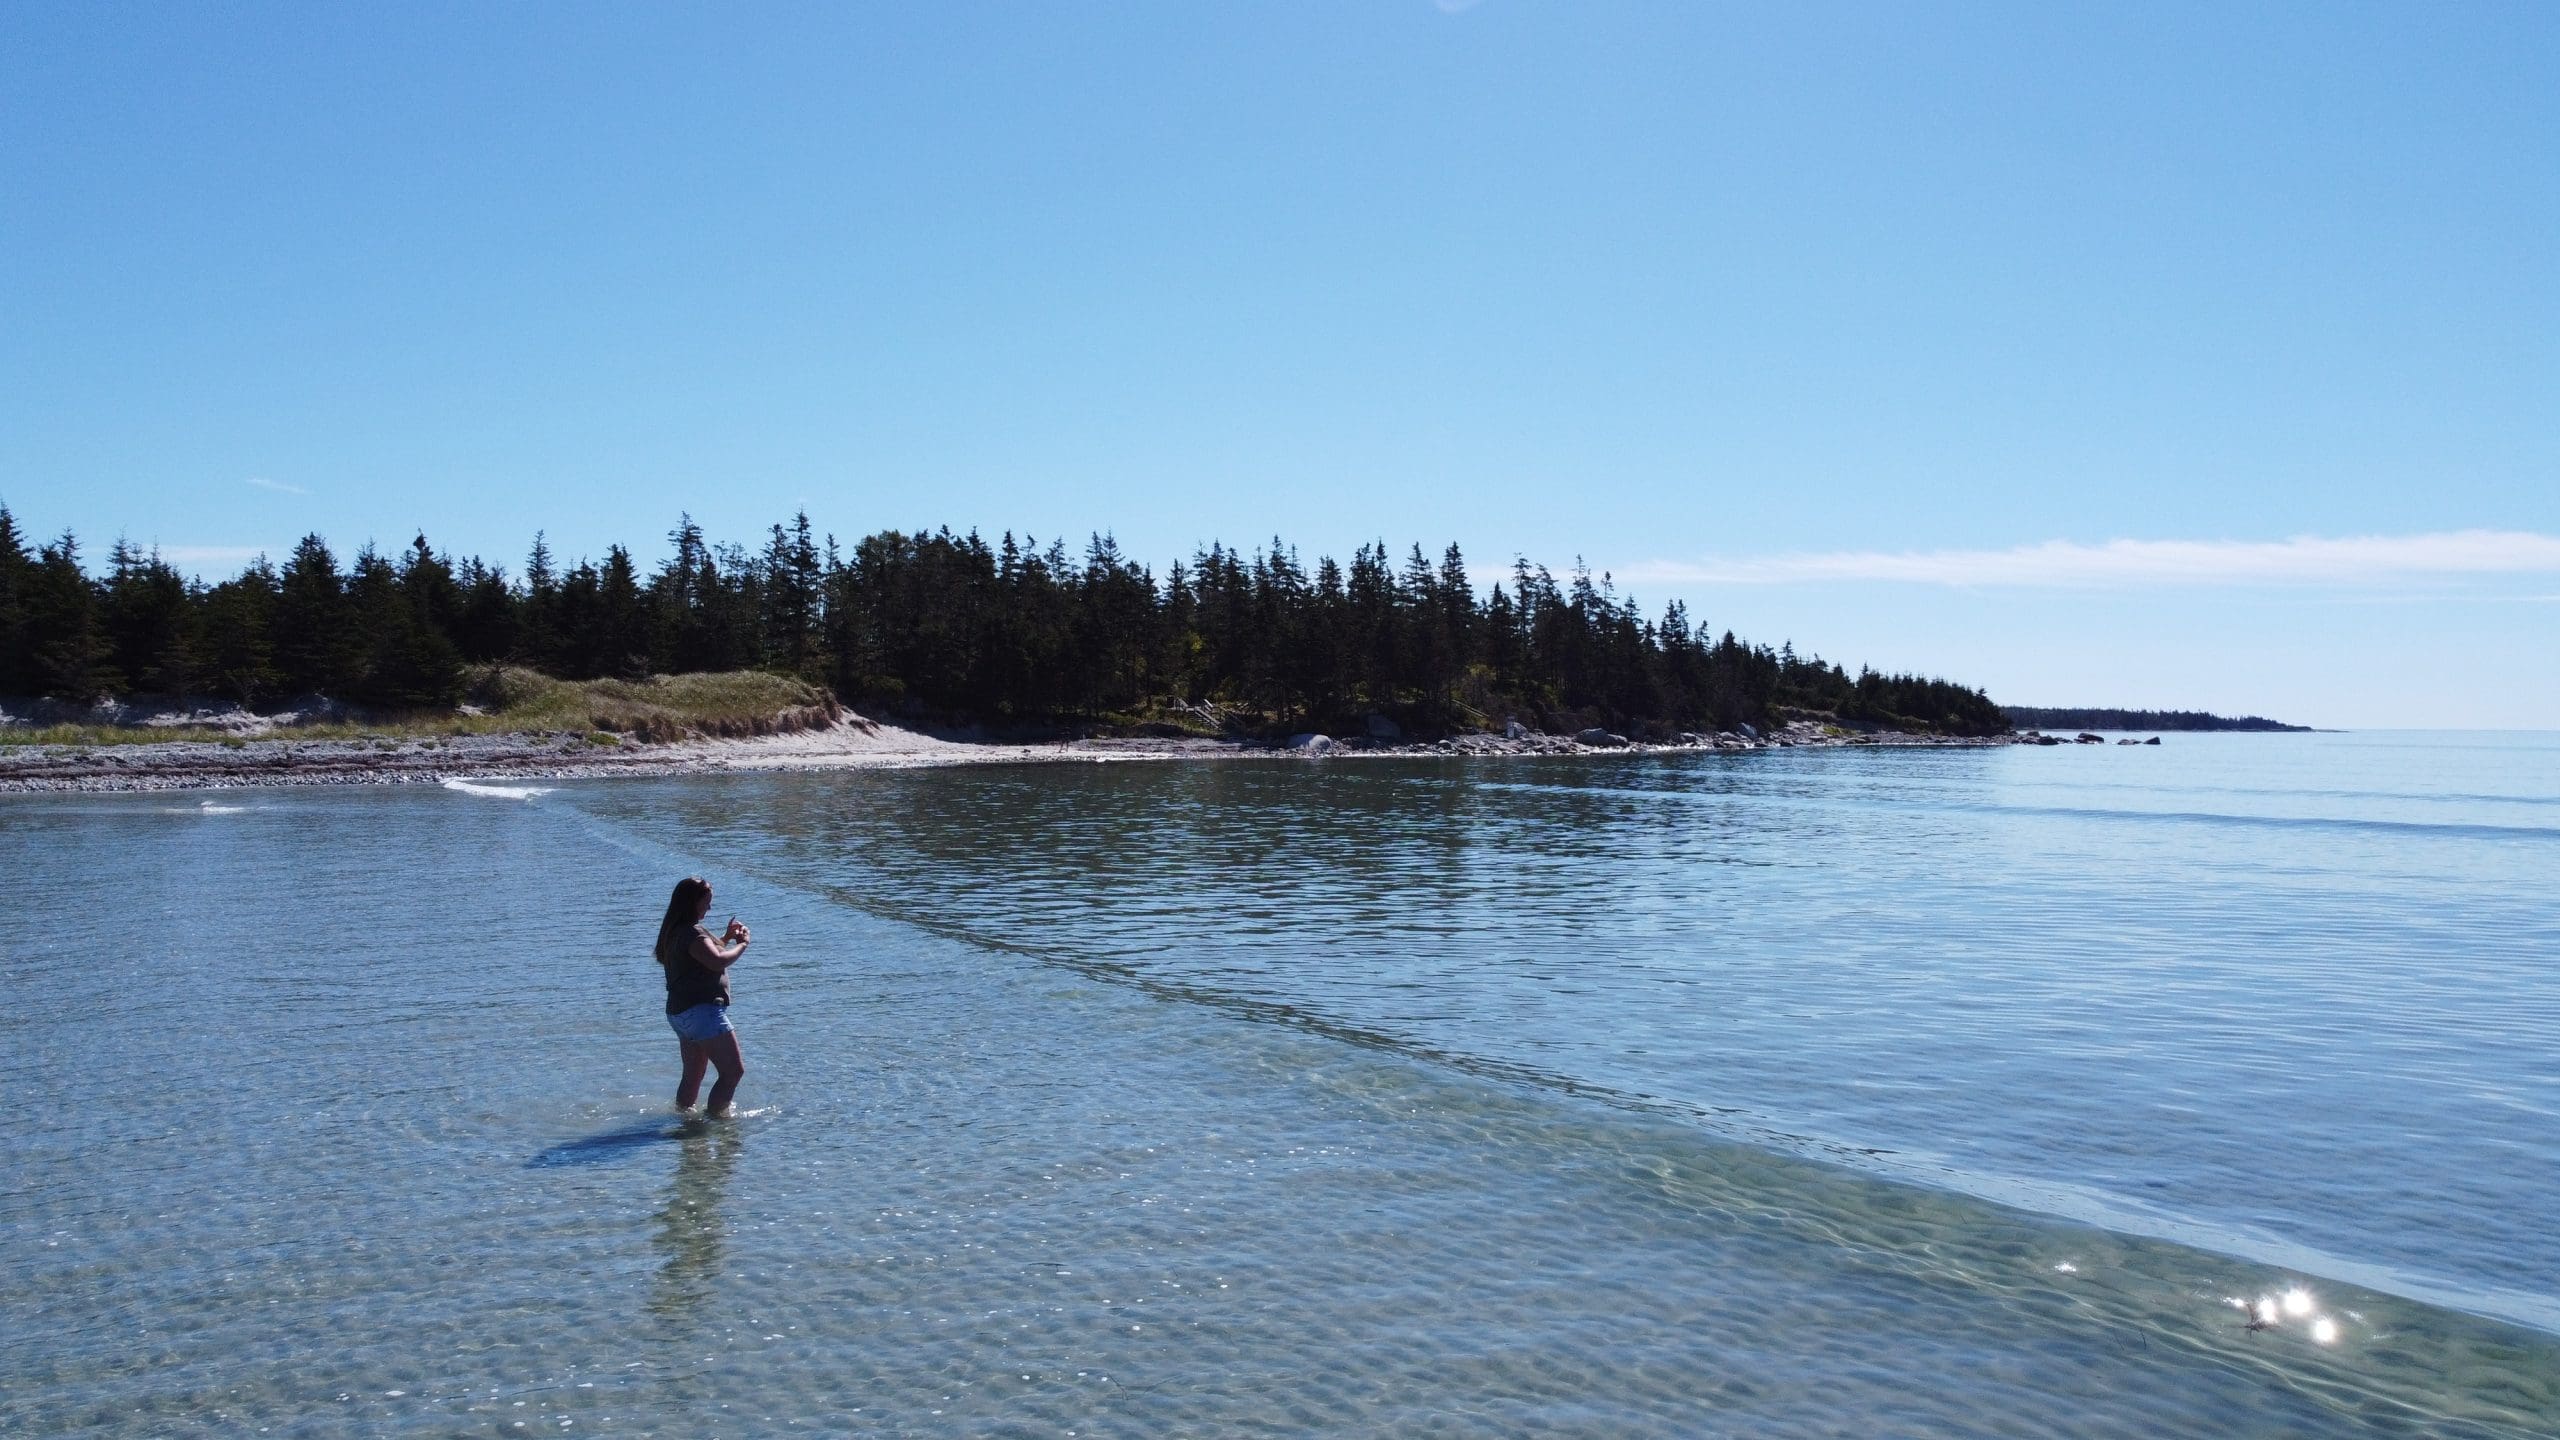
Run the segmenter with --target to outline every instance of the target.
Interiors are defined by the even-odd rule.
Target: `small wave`
[[[515,800],[531,800],[553,792],[556,787],[521,785],[504,785],[448,778],[441,781],[442,788],[466,794]]]

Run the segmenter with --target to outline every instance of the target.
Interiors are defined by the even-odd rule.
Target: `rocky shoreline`
[[[566,732],[340,739],[247,738],[92,745],[0,746],[0,793],[105,793],[316,785],[440,784],[447,781],[554,779],[723,772],[927,767],[970,764],[1081,763],[1169,760],[1276,760],[1725,752],[1839,746],[1974,747],[2014,743],[2015,736],[1978,739],[1885,732],[1857,733],[1802,720],[1768,733],[1687,734],[1670,743],[1650,743],[1592,731],[1569,737],[1526,732],[1466,735],[1433,742],[1304,736],[1280,745],[1207,738],[1083,739],[1018,743],[941,736],[884,725],[847,712],[836,724],[789,733],[729,739],[693,738],[655,744]]]

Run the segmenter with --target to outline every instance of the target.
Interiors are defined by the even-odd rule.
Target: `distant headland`
[[[2001,708],[2012,726],[2022,729],[2171,731],[2308,732],[2315,727],[2291,724],[2256,716],[2230,717],[2195,711],[2164,711],[2109,708],[2053,708],[2009,705]]]

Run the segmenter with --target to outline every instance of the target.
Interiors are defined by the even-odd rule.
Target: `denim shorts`
[[[703,1043],[734,1032],[726,1014],[726,1007],[714,1002],[706,1002],[667,1016],[670,1025],[681,1040],[692,1043]]]

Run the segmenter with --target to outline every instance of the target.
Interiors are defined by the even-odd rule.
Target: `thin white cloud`
[[[267,552],[260,547],[186,546],[156,547],[156,553],[169,564],[180,566],[196,566],[214,564],[233,564],[245,562]]]
[[[2560,537],[2523,531],[2469,530],[2400,536],[2300,537],[2280,541],[2176,540],[2051,541],[1996,550],[1852,551],[1641,564],[1619,573],[1623,581],[1737,585],[1870,581],[1956,586],[2039,588],[2317,584],[2348,585],[2472,576],[2560,573]]]
[[[298,496],[307,496],[310,492],[304,488],[265,477],[253,476],[246,478],[244,483],[250,486],[280,493]]]

